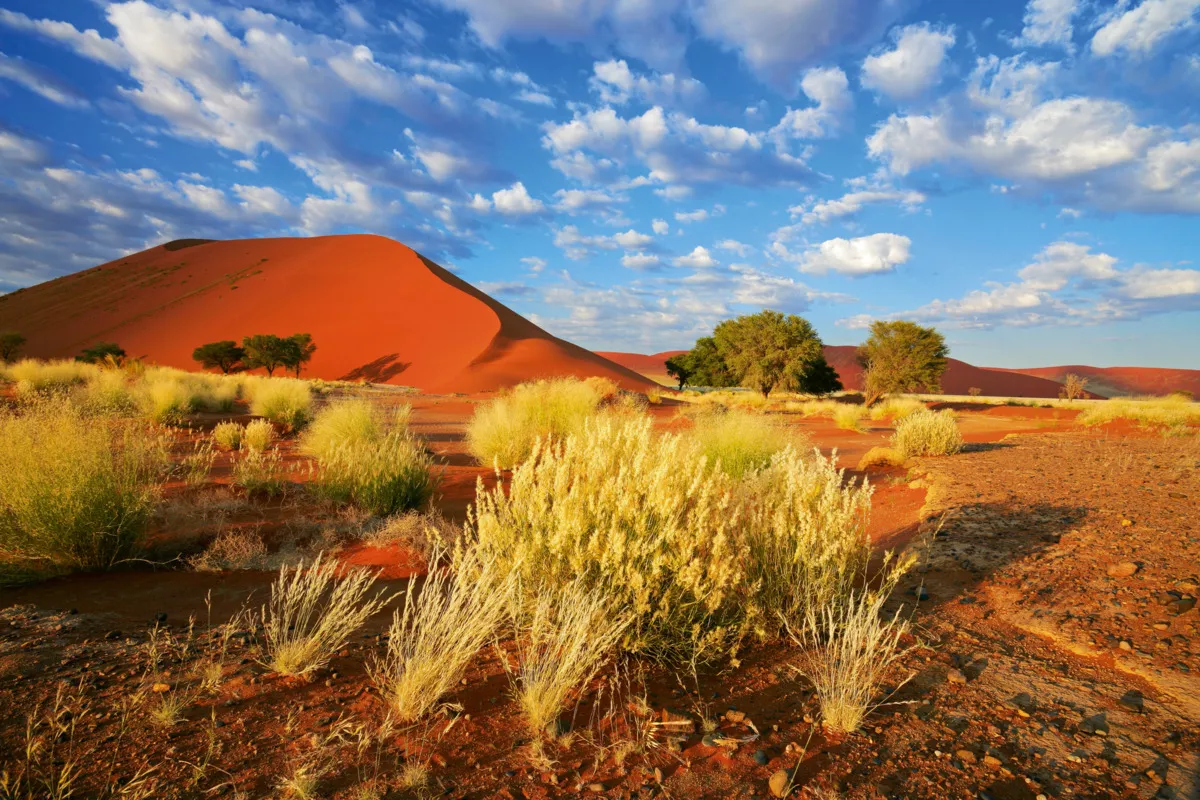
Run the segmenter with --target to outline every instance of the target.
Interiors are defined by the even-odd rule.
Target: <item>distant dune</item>
[[[318,348],[304,375],[329,379],[358,379],[414,386],[432,392],[470,392],[492,390],[534,378],[571,375],[609,377],[628,389],[645,389],[652,384],[634,371],[553,336],[408,247],[382,236],[341,236],[220,241],[180,240],[0,297],[0,330],[16,330],[27,336],[26,355],[43,358],[70,357],[96,341],[115,341],[132,356],[163,365],[196,369],[191,353],[198,344],[257,333],[311,333]]]
[[[1014,372],[1050,379],[1061,383],[1070,372],[1088,378],[1088,390],[1106,397],[1130,395],[1164,395],[1174,391],[1188,391],[1200,399],[1200,370],[1160,368],[1126,367],[1100,368],[1080,365],[1008,370]]]
[[[979,388],[983,395],[1011,397],[1052,398],[1058,397],[1061,384],[1048,378],[1010,371],[982,368],[951,358],[942,382],[942,388],[945,393],[966,395],[973,386]],[[669,384],[664,363],[667,357],[686,351],[667,351],[652,355],[611,352],[599,353],[607,358],[630,369]],[[835,368],[848,391],[862,389],[862,370],[855,358],[856,346],[825,346],[824,351],[828,363]]]

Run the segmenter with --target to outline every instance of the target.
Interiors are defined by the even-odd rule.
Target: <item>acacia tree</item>
[[[299,378],[302,367],[310,361],[317,347],[312,341],[311,333],[298,333],[293,335],[286,340],[287,350],[287,356],[282,363],[289,368],[294,370],[295,377]]]
[[[1086,388],[1088,379],[1075,373],[1069,373],[1065,376],[1062,388],[1060,391],[1060,397],[1069,400],[1081,399],[1087,394]]]
[[[740,385],[757,389],[766,397],[775,387],[794,388],[822,354],[822,342],[809,322],[801,317],[770,310],[719,323],[714,330],[713,338],[719,353],[730,373]]]
[[[218,368],[227,375],[245,356],[245,351],[232,340],[223,340],[221,341],[204,344],[194,349],[192,356],[204,369]]]
[[[274,369],[286,364],[292,353],[294,345],[290,344],[290,340],[271,334],[257,334],[243,337],[242,347],[244,351],[243,359],[246,367],[250,369],[261,367],[267,371],[268,376],[273,376]]]
[[[683,353],[668,358],[665,362],[667,374],[677,380],[679,390],[682,391],[689,381],[693,373],[693,370],[687,353]]]
[[[4,331],[0,333],[0,362],[9,362],[14,360],[27,340],[22,334],[14,331]]]
[[[698,339],[691,350],[682,358],[690,372],[689,383],[694,386],[702,386],[718,388],[732,386],[735,382],[712,337],[703,337]]]
[[[88,363],[99,363],[106,362],[117,365],[121,364],[126,356],[126,351],[116,343],[110,342],[98,342],[82,351],[76,360]]]
[[[932,327],[924,327],[910,321],[888,321],[878,320],[872,323],[868,340],[857,349],[857,358],[864,371],[865,404],[872,405],[886,394],[920,391],[940,392],[940,380],[947,367],[949,350],[942,335]]]

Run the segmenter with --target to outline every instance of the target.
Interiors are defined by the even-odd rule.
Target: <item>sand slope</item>
[[[1097,394],[1109,397],[1128,395],[1163,395],[1175,391],[1188,391],[1200,398],[1200,370],[1132,367],[1120,367],[1102,368],[1080,365],[1068,365],[1051,367],[1009,370],[1015,372],[1062,382],[1067,374],[1077,374],[1088,379],[1088,389]]]
[[[983,395],[1040,398],[1057,398],[1061,384],[1049,379],[1010,371],[981,368],[952,358],[942,381],[943,393],[967,395],[971,387],[979,387]],[[639,373],[668,383],[672,380],[666,376],[665,359],[682,351],[667,351],[659,354],[647,355],[613,352],[605,352],[600,354]],[[860,390],[862,386],[862,370],[855,358],[856,346],[825,346],[824,351],[828,363],[835,368],[847,390]]]
[[[25,354],[40,358],[69,357],[96,341],[115,341],[130,354],[160,364],[195,370],[191,354],[198,344],[257,333],[311,333],[318,349],[303,375],[328,379],[359,379],[415,386],[432,392],[470,392],[491,390],[533,378],[565,375],[610,377],[626,388],[642,389],[652,385],[637,373],[553,336],[404,245],[375,235],[219,241],[181,240],[0,297],[0,330],[18,330],[28,338]]]

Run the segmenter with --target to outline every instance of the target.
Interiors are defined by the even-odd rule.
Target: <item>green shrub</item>
[[[107,568],[135,553],[159,497],[157,482],[167,463],[165,440],[127,422],[83,416],[78,409],[64,402],[39,402],[26,407],[20,414],[0,413],[0,548],[11,558],[44,560],[74,568]]]
[[[732,410],[725,413],[709,413],[696,415],[690,434],[711,466],[718,464],[724,472],[739,479],[748,472],[764,468],[769,464],[773,455],[791,444],[799,445],[799,438],[765,416],[738,410]]]
[[[221,448],[231,451],[239,449],[245,432],[245,427],[235,422],[226,421],[215,426],[212,432],[212,439]]]
[[[410,406],[400,405],[390,418],[370,400],[351,398],[333,402],[317,413],[312,422],[306,429],[300,441],[301,451],[320,460],[344,445],[355,445],[377,441],[390,429],[405,429],[410,412]]]
[[[892,446],[904,458],[951,455],[960,451],[963,445],[963,439],[956,422],[953,412],[946,410],[935,412],[925,410],[906,416],[898,422],[892,440]]]
[[[601,402],[607,396],[606,387],[595,381],[582,381],[572,377],[521,384],[476,411],[467,431],[468,450],[482,463],[504,469],[511,468],[528,458],[538,440],[547,437],[558,438],[580,430],[587,418],[596,412]]]

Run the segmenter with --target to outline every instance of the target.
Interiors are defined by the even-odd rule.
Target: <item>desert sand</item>
[[[625,388],[643,390],[652,384],[636,373],[553,336],[404,245],[380,236],[349,235],[324,237],[221,241],[179,240],[0,297],[0,329],[21,331],[28,339],[25,355],[40,358],[73,357],[84,347],[99,341],[115,341],[132,357],[185,369],[197,368],[190,355],[198,344],[260,333],[311,333],[318,348],[303,376],[400,384],[438,392],[486,391],[541,377],[597,375],[610,378]]]

